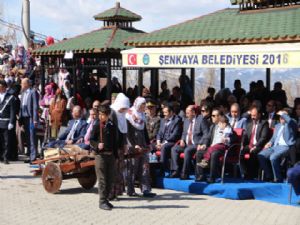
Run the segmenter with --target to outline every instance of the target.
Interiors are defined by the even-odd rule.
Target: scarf
[[[120,132],[124,134],[127,133],[128,127],[127,129],[126,113],[120,113],[119,110],[122,109],[126,108],[127,110],[130,106],[130,103],[128,98],[122,93],[119,93],[116,98],[114,103],[111,105],[111,109],[116,113],[118,124],[118,128]]]
[[[126,115],[126,118],[132,126],[139,130],[144,130],[146,118],[144,112],[139,112],[139,110],[142,104],[145,104],[146,102],[145,98],[141,97],[137,97],[133,105],[128,111]]]

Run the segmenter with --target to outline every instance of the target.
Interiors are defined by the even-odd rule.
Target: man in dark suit
[[[181,137],[182,129],[182,121],[180,117],[174,114],[174,111],[172,106],[170,105],[166,105],[163,109],[163,113],[164,117],[161,121],[160,128],[156,138],[157,142],[157,143],[156,147],[161,150],[160,162],[162,163],[162,172],[168,170],[168,161],[170,157],[171,149],[180,138]]]
[[[79,143],[84,137],[86,132],[86,128],[87,124],[85,120],[82,119],[82,110],[80,106],[75,106],[72,111],[72,114],[73,120],[69,121],[68,126],[64,133],[61,134],[58,138],[58,140],[53,141],[48,144],[48,147],[52,148],[55,147],[63,147],[66,145],[79,144]]]
[[[11,130],[15,128],[14,126],[16,118],[15,109],[15,105],[14,96],[9,94],[7,91],[7,85],[5,81],[4,80],[0,80],[0,142],[1,140],[0,152],[3,154],[0,154],[0,159],[1,161],[2,159],[5,164],[9,164],[8,158],[9,152],[9,130]]]
[[[242,176],[247,179],[251,179],[257,177],[258,173],[258,167],[257,154],[263,149],[269,138],[269,127],[268,122],[262,119],[262,113],[260,107],[252,107],[250,111],[251,115],[251,119],[247,121],[246,129],[244,133],[243,150],[242,148],[240,159],[240,167]]]
[[[184,161],[182,169],[180,178],[184,180],[189,178],[189,173],[191,165],[193,155],[196,151],[198,145],[202,144],[204,138],[207,134],[209,130],[209,124],[201,115],[197,117],[196,114],[196,109],[194,105],[189,105],[186,110],[186,119],[184,120],[183,131],[180,142],[179,144],[174,146],[171,150],[171,159],[172,157],[171,169],[172,173],[170,177],[173,178],[180,176],[180,171],[178,163],[180,153],[184,152]]]
[[[21,123],[24,127],[25,135],[25,139],[27,144],[27,148],[30,153],[30,158],[29,162],[31,162],[35,160],[37,155],[37,148],[36,143],[37,145],[36,136],[36,128],[38,124],[39,119],[38,116],[39,102],[39,98],[38,94],[35,89],[31,88],[31,84],[29,79],[28,78],[24,78],[21,83],[22,89],[21,99],[20,114],[19,118]]]
[[[274,128],[277,123],[279,123],[279,117],[276,113],[276,102],[274,100],[270,100],[270,102],[269,100],[266,106],[266,113],[264,119],[268,121],[269,125],[270,128]]]
[[[283,180],[282,175],[280,169],[280,161],[281,157],[287,155],[292,147],[296,142],[297,124],[294,119],[289,116],[289,111],[287,108],[276,113],[280,116],[280,123],[275,126],[275,130],[271,139],[265,146],[266,149],[260,152],[258,155],[259,162],[261,167],[265,173],[266,180],[273,180],[273,178],[275,182],[282,182]],[[271,167],[269,167],[269,160],[271,163]]]

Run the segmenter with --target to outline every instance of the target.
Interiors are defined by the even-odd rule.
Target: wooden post
[[[45,92],[45,57],[43,56],[41,56],[41,75],[40,79],[41,83],[41,95],[44,96]]]
[[[219,80],[221,80],[220,84],[220,88],[223,89],[225,88],[225,68],[221,68],[221,79]]]
[[[271,70],[272,69],[268,68],[266,70],[266,84],[267,90],[269,90],[270,92],[271,86]]]
[[[111,74],[111,60],[109,57],[107,60],[107,80],[106,89],[107,87],[106,99],[109,100],[111,99],[112,84],[111,81],[112,77]]]
[[[142,95],[143,85],[143,69],[141,68],[139,68],[138,73],[138,95],[140,96]]]
[[[126,68],[123,68],[122,71],[122,84],[123,92],[126,93],[127,87],[127,77],[126,76],[127,72]]]
[[[193,100],[195,100],[195,69],[193,68],[191,68],[190,75],[191,84],[192,88]]]
[[[151,69],[151,91],[150,89],[152,96],[156,99],[158,96],[159,86],[158,73],[158,69]]]

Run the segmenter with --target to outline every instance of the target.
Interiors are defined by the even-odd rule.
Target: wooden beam
[[[138,73],[138,95],[140,96],[142,95],[143,85],[143,68],[139,68]]]
[[[220,88],[223,89],[225,88],[225,68],[221,68],[221,72],[220,76],[221,74],[220,84]]]
[[[269,90],[270,92],[271,86],[271,70],[272,69],[268,68],[266,70],[266,86],[267,90]]]
[[[193,100],[195,100],[195,69],[193,68],[191,68],[190,75],[191,84],[192,88]]]
[[[127,87],[127,75],[126,77],[127,72],[126,68],[122,68],[122,84],[123,92],[126,93]]]

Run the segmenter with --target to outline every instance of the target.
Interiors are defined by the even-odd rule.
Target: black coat
[[[262,120],[258,122],[258,124],[256,132],[256,139],[257,141],[255,145],[256,149],[256,152],[258,152],[262,149],[264,148],[265,144],[269,141],[270,137],[270,131],[268,122],[264,120]],[[243,146],[245,146],[249,145],[252,131],[253,127],[253,121],[251,120],[249,120],[247,124],[246,129],[244,133],[244,141]]]
[[[116,127],[111,120],[108,120],[105,124],[102,131],[102,136],[103,140],[100,140],[100,123],[99,121],[95,123],[91,133],[90,140],[90,144],[93,149],[97,152],[98,152],[98,144],[100,143],[104,143],[104,149],[99,152],[101,155],[101,152],[112,152],[113,154],[116,158],[118,157],[117,148],[117,143],[115,139],[116,129]]]
[[[10,123],[14,125],[16,120],[16,111],[15,98],[14,96],[9,94],[10,93],[6,93],[4,98],[2,102],[0,104],[0,128],[5,129],[9,128],[8,127],[9,122]]]

